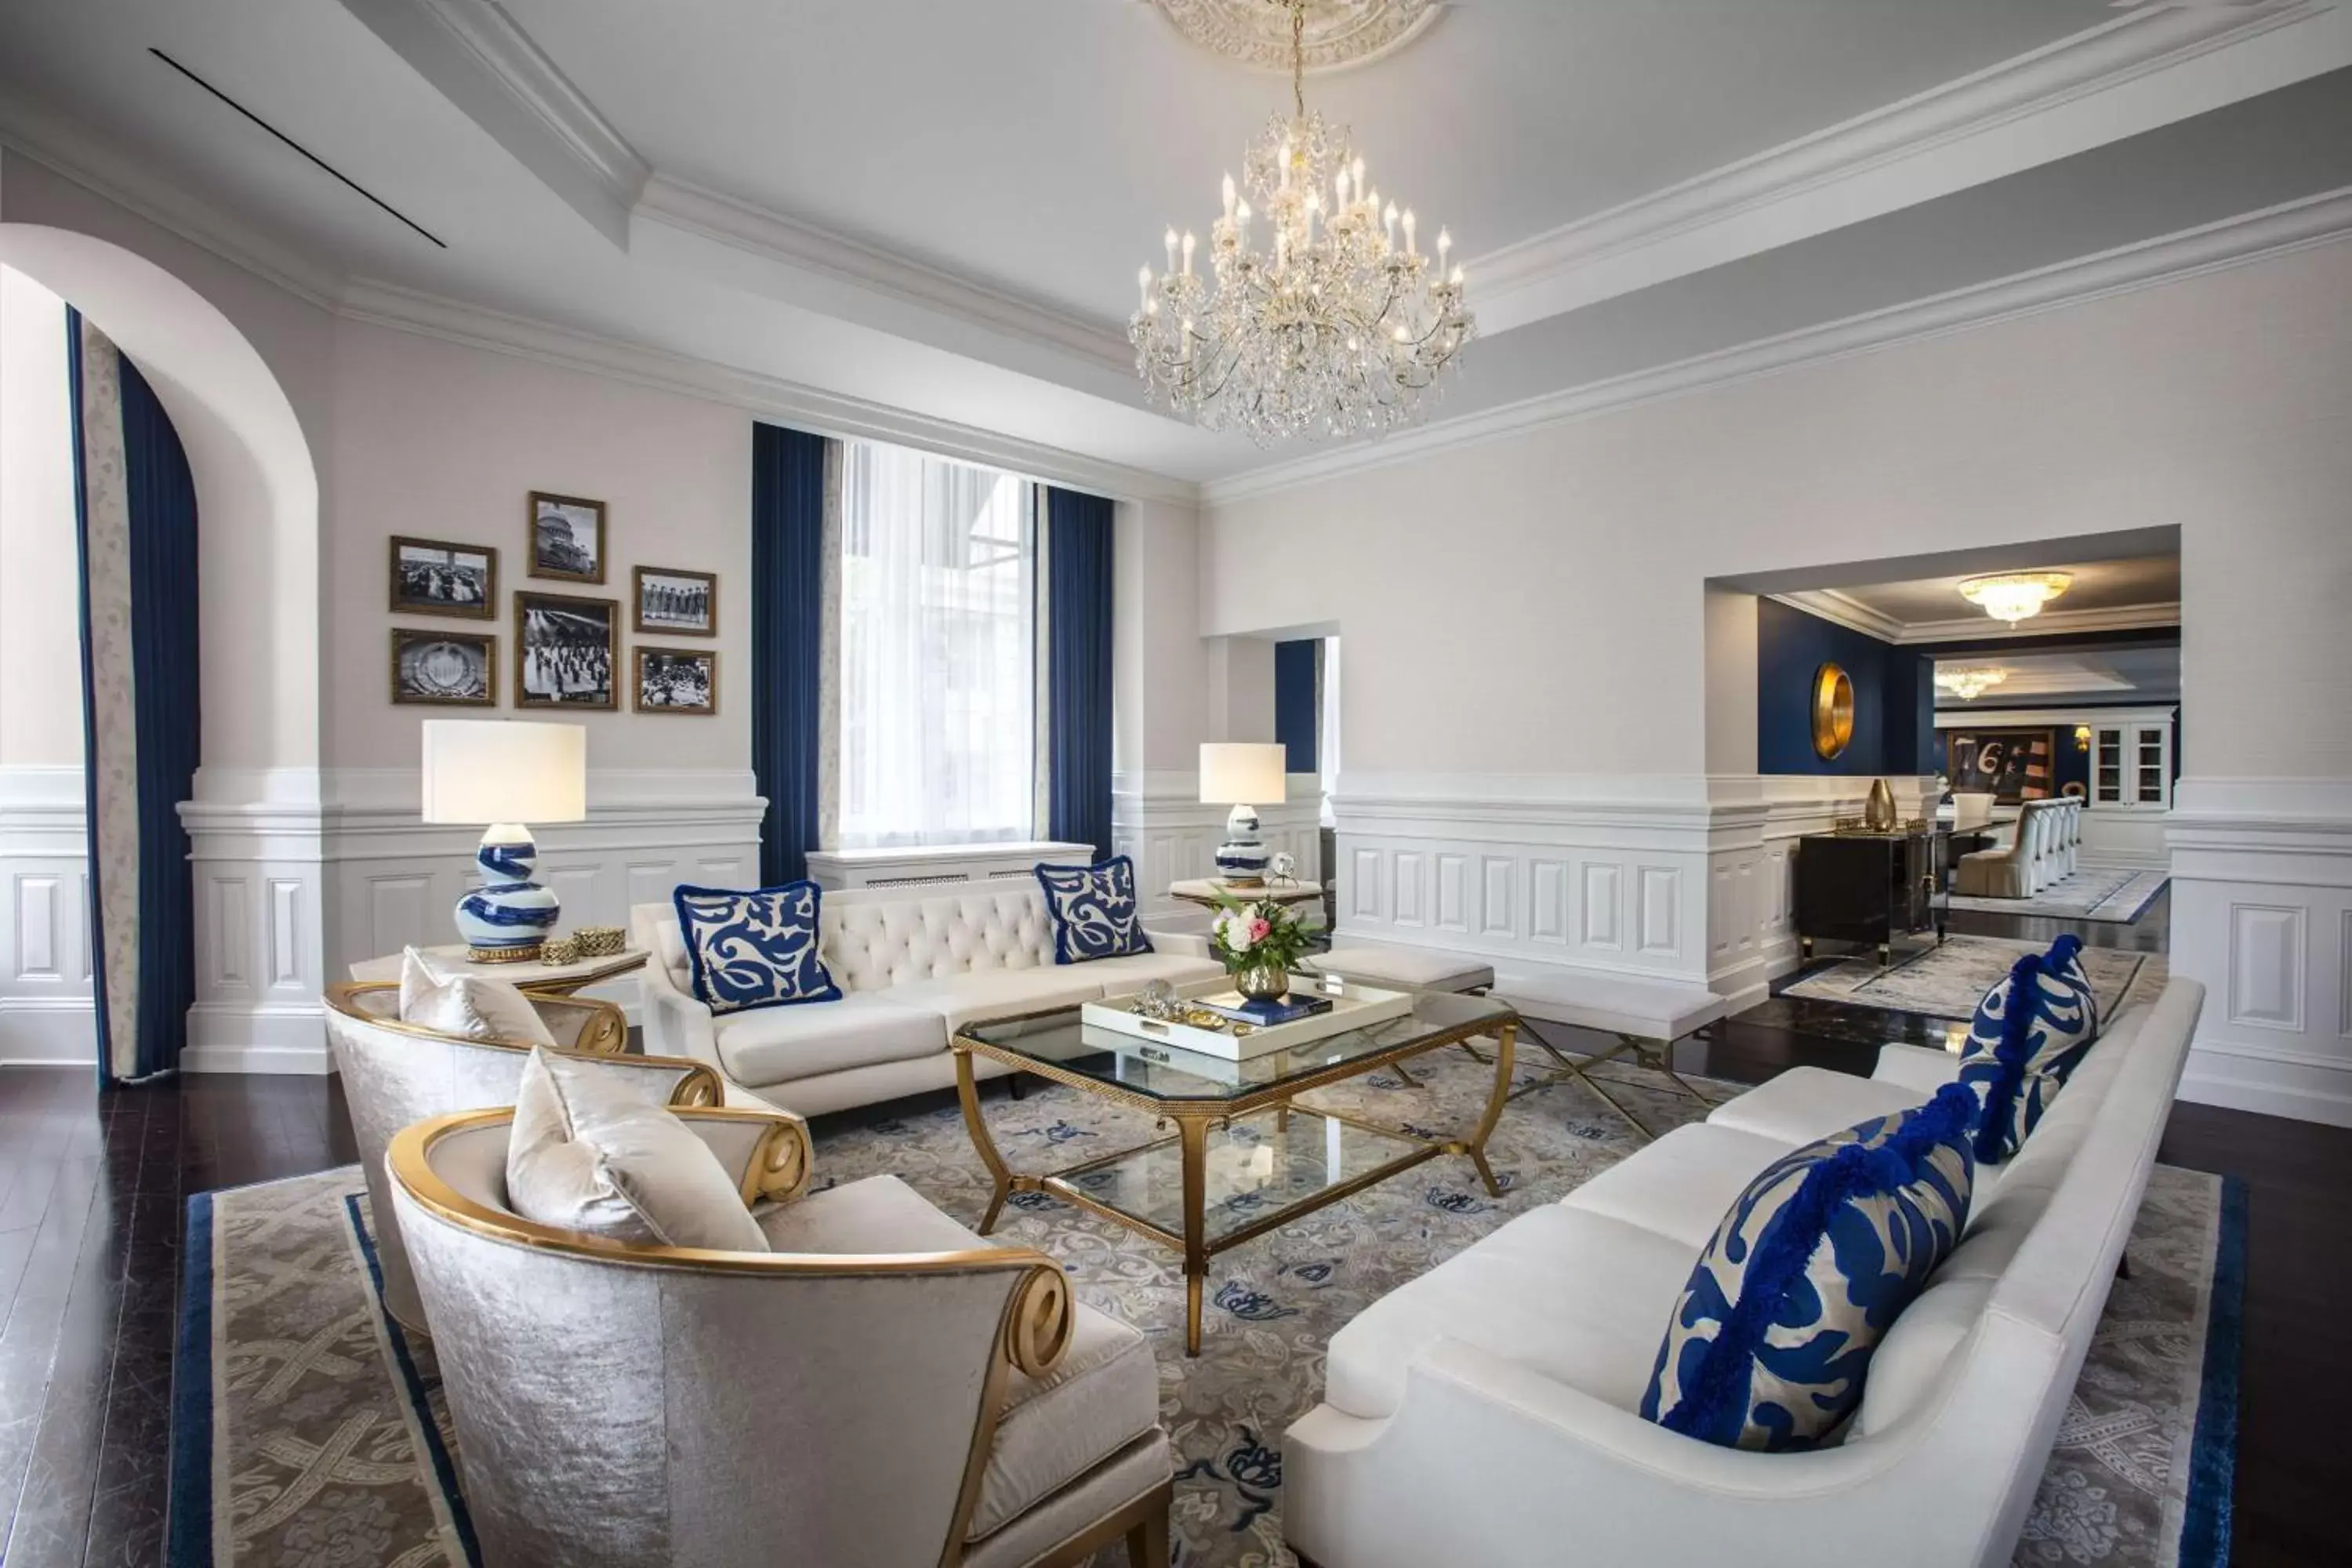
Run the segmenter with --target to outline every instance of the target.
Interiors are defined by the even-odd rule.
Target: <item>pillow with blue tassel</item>
[[[2097,1003],[2079,958],[2079,939],[2063,935],[2048,954],[2026,954],[1986,994],[1975,1012],[1959,1066],[1958,1082],[1974,1093],[1979,1106],[1972,1151],[1979,1164],[1999,1164],[2015,1154],[2097,1037]]]
[[[819,956],[821,890],[813,881],[800,881],[772,889],[732,890],[679,885],[672,896],[689,963],[694,994],[716,1016],[770,1006],[836,1000],[843,994]]]
[[[1098,959],[1148,953],[1154,951],[1140,924],[1133,862],[1123,855],[1087,867],[1038,864],[1034,868],[1055,926],[1056,963],[1072,964]]]
[[[1968,1218],[1975,1171],[1968,1142],[1976,1101],[1969,1090],[1954,1083],[1923,1107],[1859,1124],[1788,1154],[1758,1175],[1735,1202],[1694,1269],[1677,1302],[1640,1408],[1641,1416],[1678,1433],[1724,1446],[1767,1452],[1807,1448],[1830,1441],[1860,1401],[1871,1356],[1885,1333],[1956,1245]]]

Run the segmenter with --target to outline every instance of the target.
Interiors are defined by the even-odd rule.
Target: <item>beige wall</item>
[[[0,767],[79,767],[83,757],[83,725],[79,682],[79,584],[65,308],[59,298],[20,272],[0,266]]]
[[[1349,773],[1698,773],[1711,767],[1705,583],[1711,577],[2178,523],[2182,531],[2188,772],[2250,777],[2352,777],[2352,725],[2340,699],[2352,643],[2352,245],[2340,242],[2210,275],[1205,509],[1202,630],[1212,635],[1328,620],[1344,635]],[[1714,729],[1718,756],[1742,744],[1727,709]]]
[[[351,321],[338,321],[333,382],[334,444],[323,558],[330,617],[326,638],[326,752],[332,767],[414,767],[421,720],[467,711],[392,704],[387,691],[390,626],[490,630],[499,638],[499,714],[580,721],[589,729],[592,767],[649,769],[750,767],[751,416],[741,410]],[[619,710],[606,713],[516,708],[514,594],[522,591],[607,598],[620,603]],[[388,615],[388,539],[396,534],[490,546],[499,551],[499,614],[496,623]],[[529,495],[534,489],[606,501],[607,574],[602,585],[528,577]],[[636,635],[631,629],[632,567],[642,564],[714,572],[719,575],[719,639]],[[719,648],[719,716],[638,715],[629,710],[635,646]]]

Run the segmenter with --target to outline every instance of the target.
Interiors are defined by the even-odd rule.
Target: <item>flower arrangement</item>
[[[1244,994],[1280,995],[1286,993],[1289,971],[1307,950],[1312,937],[1297,915],[1276,901],[1243,902],[1220,895],[1221,910],[1213,919],[1210,934],[1211,946]]]

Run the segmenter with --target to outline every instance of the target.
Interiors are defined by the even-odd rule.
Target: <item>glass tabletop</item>
[[[1424,1141],[1332,1120],[1300,1107],[1281,1125],[1269,1111],[1210,1129],[1204,1150],[1202,1234],[1210,1243],[1426,1149]],[[1181,1153],[1176,1139],[1168,1138],[1110,1161],[1057,1176],[1054,1180],[1110,1208],[1175,1237],[1184,1234]]]
[[[1240,1100],[1348,1063],[1402,1050],[1444,1036],[1484,1032],[1517,1016],[1507,1005],[1493,998],[1446,992],[1412,992],[1412,1011],[1398,1017],[1335,1034],[1238,1062],[1085,1024],[1077,1006],[1025,1019],[973,1025],[960,1032],[998,1052],[1052,1066],[1122,1089],[1161,1100]]]

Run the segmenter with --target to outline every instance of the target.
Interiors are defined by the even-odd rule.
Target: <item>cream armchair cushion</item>
[[[523,994],[512,984],[488,977],[443,973],[413,946],[404,949],[399,989],[399,1015],[401,1021],[459,1038],[499,1041],[514,1045],[551,1047],[559,1044]]]
[[[535,1048],[522,1070],[508,1155],[507,1185],[515,1212],[539,1223],[631,1243],[757,1252],[768,1249],[765,1237],[747,1209],[743,1194],[704,1140],[663,1109],[595,1077],[580,1063]]]

